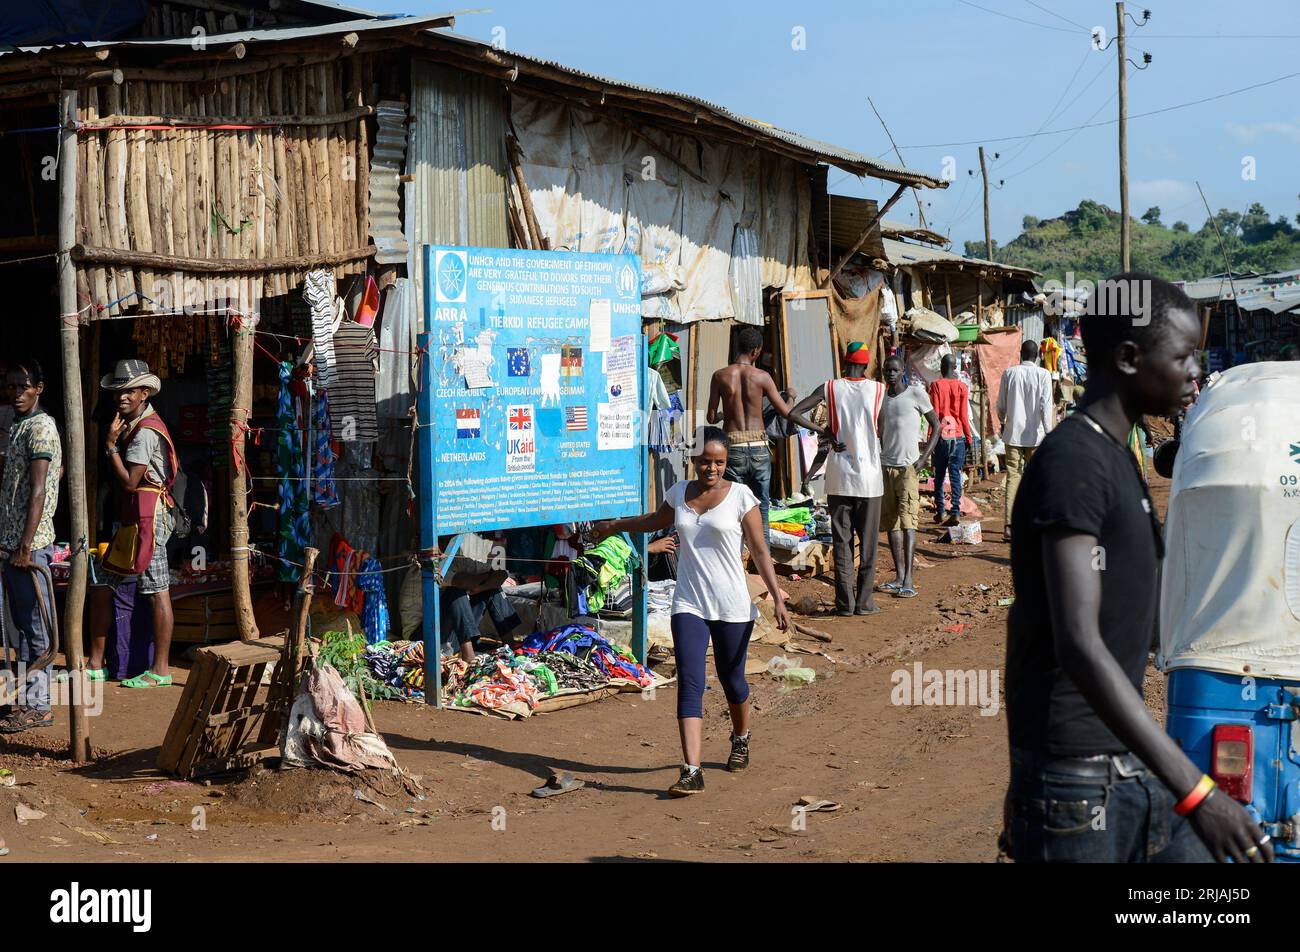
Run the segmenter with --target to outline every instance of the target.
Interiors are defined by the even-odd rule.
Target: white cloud
[[[1290,139],[1295,142],[1300,143],[1300,123],[1294,122],[1274,121],[1244,124],[1229,121],[1225,126],[1229,134],[1242,143],[1253,143],[1259,138],[1275,135]]]
[[[1166,209],[1178,207],[1197,198],[1198,194],[1194,185],[1184,181],[1173,179],[1135,180],[1130,186],[1130,205],[1139,216],[1147,207],[1158,206]]]

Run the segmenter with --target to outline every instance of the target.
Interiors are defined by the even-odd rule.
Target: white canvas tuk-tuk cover
[[[1269,678],[1300,678],[1300,361],[1254,363],[1229,369],[1208,385],[1188,415],[1174,471],[1166,528],[1160,616],[1161,648],[1158,663],[1164,671],[1184,667]]]

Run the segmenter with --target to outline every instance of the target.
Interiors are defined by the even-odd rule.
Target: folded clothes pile
[[[568,690],[590,690],[605,686],[615,679],[632,681],[643,687],[653,683],[653,677],[624,647],[612,644],[593,629],[580,625],[569,625],[532,635],[517,649],[503,646],[493,653],[480,655],[469,663],[458,657],[442,659],[443,696],[451,706],[497,710],[508,709],[517,714],[527,714],[544,698]],[[374,677],[406,700],[424,699],[424,644],[419,641],[378,642],[365,648],[365,662]]]
[[[770,544],[775,547],[798,552],[805,548],[805,544],[815,533],[815,524],[812,510],[806,506],[784,508],[774,507],[769,512],[769,530]]]

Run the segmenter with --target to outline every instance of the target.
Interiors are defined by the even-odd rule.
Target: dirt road
[[[922,670],[1003,672],[1006,610],[996,602],[1011,595],[1008,548],[1001,540],[1000,490],[988,482],[971,489],[984,504],[985,543],[977,546],[940,544],[924,524],[918,551],[933,567],[917,569],[918,598],[878,597],[885,612],[862,620],[821,617],[810,623],[834,636],[826,658],[811,656],[816,682],[792,691],[763,675],[751,677],[756,710],[751,769],[733,776],[723,771],[729,726],[716,680],[705,696],[705,794],[682,801],[665,797],[679,762],[672,687],[649,699],[636,693],[517,722],[389,702],[376,705],[376,723],[404,767],[422,778],[426,799],[363,786],[325,771],[271,771],[207,786],[179,783],[154,769],[157,748],[180,689],[136,691],[109,686],[104,713],[91,724],[100,761],[75,771],[60,753],[67,740],[63,711],[57,728],[0,740],[0,764],[16,771],[18,786],[0,789],[0,831],[15,860],[202,862],[238,860],[718,860],[993,861],[1006,773],[1005,716],[999,705],[990,717],[977,706],[895,704],[894,672]],[[587,780],[587,788],[543,801],[527,796],[556,767]],[[839,803],[836,812],[802,813],[793,809],[802,796]],[[822,580],[789,583],[792,597],[830,592]],[[19,825],[14,812],[19,802],[46,815]],[[760,645],[750,656],[765,661],[781,649]],[[882,546],[883,578],[892,578],[892,562]]]

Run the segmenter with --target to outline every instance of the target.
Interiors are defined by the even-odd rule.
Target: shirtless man
[[[715,372],[711,380],[707,414],[708,423],[716,425],[720,420],[730,443],[725,479],[745,484],[759,498],[763,529],[768,532],[768,515],[770,507],[771,457],[762,411],[765,397],[782,417],[788,417],[790,406],[766,371],[755,365],[763,350],[763,335],[757,327],[746,326],[738,334],[739,352],[733,363]]]

